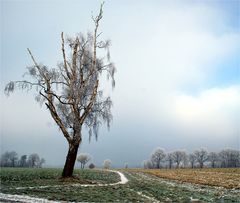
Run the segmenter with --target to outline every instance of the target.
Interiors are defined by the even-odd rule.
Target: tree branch
[[[82,125],[84,121],[87,116],[91,110],[95,100],[97,94],[98,84],[99,86],[99,81],[97,80],[93,91],[92,95],[90,99],[90,101],[85,110],[83,114],[80,118],[80,122]]]
[[[64,67],[67,74],[67,76],[70,80],[70,74],[67,67],[67,62],[65,53],[64,40],[63,32],[61,33],[62,45],[62,50],[64,63]]]
[[[48,79],[41,69],[40,67],[33,56],[29,48],[27,48],[29,55],[30,53],[31,58],[34,63],[34,64],[37,68],[41,76],[44,78],[44,79],[46,83]]]
[[[56,99],[57,98],[60,103],[67,105],[73,105],[73,103],[69,102],[65,102],[60,99],[64,96],[59,96],[52,92],[50,92],[44,91],[48,94],[49,94],[53,95]]]

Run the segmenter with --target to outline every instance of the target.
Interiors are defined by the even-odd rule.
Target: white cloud
[[[172,116],[174,117],[175,121],[178,125],[190,130],[195,130],[196,134],[200,131],[205,133],[206,136],[227,136],[239,133],[240,113],[240,86],[233,86],[226,88],[214,88],[205,90],[201,92],[196,96],[187,95],[183,93],[175,96],[172,104],[173,106]]]
[[[228,15],[222,10],[204,4],[200,5],[188,4],[167,4],[160,7],[152,8],[152,12],[147,15],[139,15],[139,10],[133,12],[132,16],[128,20],[120,19],[125,24],[115,21],[122,29],[127,31],[118,36],[126,41],[119,40],[119,44],[114,43],[115,47],[113,45],[114,58],[117,58],[117,66],[119,70],[117,74],[117,84],[114,101],[117,107],[121,107],[121,112],[131,112],[131,114],[147,114],[153,109],[151,113],[155,113],[155,109],[160,109],[158,113],[161,115],[163,110],[169,110],[170,106],[168,105],[176,91],[181,91],[185,85],[197,87],[197,89],[208,86],[208,81],[214,73],[217,73],[218,68],[222,68],[220,65],[225,62],[228,58],[239,50],[240,44],[240,34],[229,29],[228,20]]]

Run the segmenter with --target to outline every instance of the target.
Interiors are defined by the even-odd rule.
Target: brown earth
[[[139,172],[147,173],[159,177],[168,179],[175,180],[182,182],[187,182],[196,184],[200,184],[214,186],[222,187],[230,189],[240,189],[240,168],[205,168],[201,169],[134,169],[132,170],[137,170]]]

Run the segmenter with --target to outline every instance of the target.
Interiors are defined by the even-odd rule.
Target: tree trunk
[[[62,177],[64,178],[68,177],[72,177],[75,163],[77,156],[77,154],[80,142],[76,142],[78,143],[69,144],[69,148],[68,153],[66,159],[65,165],[62,173]]]

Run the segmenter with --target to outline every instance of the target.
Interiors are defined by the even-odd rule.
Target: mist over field
[[[148,159],[154,148],[161,147],[168,151],[180,149],[186,149],[189,153],[201,147],[217,152],[225,148],[240,149],[240,64],[239,1],[233,1],[154,1],[121,1],[115,2],[105,1],[103,19],[99,29],[103,32],[102,37],[111,39],[111,57],[117,68],[116,78],[116,86],[113,91],[104,82],[101,87],[113,100],[113,121],[109,132],[105,126],[100,127],[98,141],[93,138],[89,144],[87,129],[83,129],[83,141],[79,149],[79,153],[86,152],[92,155],[92,161],[100,167],[105,159],[111,159],[113,167],[123,167],[124,163],[128,163],[129,167],[140,167],[143,160]],[[73,0],[69,1],[42,1],[1,1],[1,81],[0,85],[1,91],[0,105],[1,113],[1,142],[0,146],[1,153],[14,150],[20,155],[35,152],[46,159],[46,166],[63,166],[68,148],[68,144],[44,105],[40,108],[39,104],[35,101],[33,92],[16,91],[10,97],[6,97],[3,90],[8,81],[21,79],[26,67],[32,65],[31,59],[27,52],[27,48],[31,49],[38,61],[50,67],[56,67],[57,63],[61,61],[61,31],[70,36],[93,29],[90,13],[98,10],[99,4],[94,1]]]

